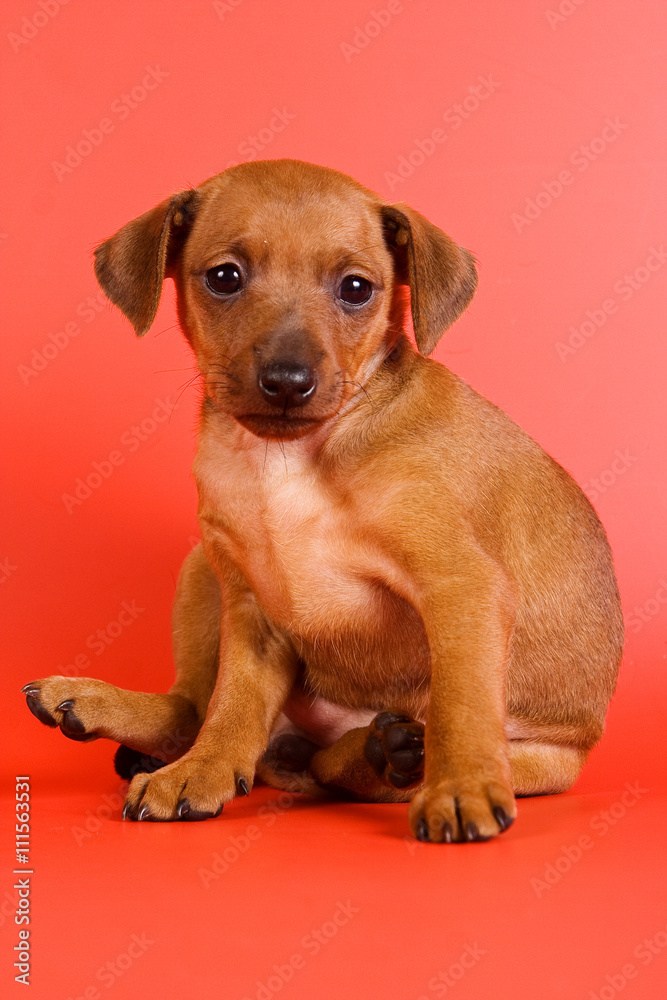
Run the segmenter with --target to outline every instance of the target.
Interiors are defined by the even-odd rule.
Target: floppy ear
[[[477,275],[473,254],[461,247],[419,213],[403,204],[384,206],[382,210],[386,240],[394,251],[398,281],[409,285],[411,294],[411,309],[416,342],[421,353],[426,356],[431,353],[446,330],[460,315],[472,299],[477,283]]]
[[[112,303],[118,307],[131,322],[138,336],[145,334],[154,320],[160,300],[163,279],[173,265],[190,228],[197,206],[197,192],[188,189],[175,195],[126,225],[95,249],[95,273],[100,286]]]

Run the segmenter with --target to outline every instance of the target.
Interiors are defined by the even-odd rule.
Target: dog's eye
[[[237,265],[230,263],[226,263],[221,265],[213,267],[206,272],[206,282],[209,288],[217,294],[229,295],[239,291],[243,284],[243,280],[241,272]]]
[[[343,301],[349,304],[358,305],[365,303],[370,299],[372,292],[372,284],[366,279],[357,275],[348,275],[342,281],[338,291],[338,297]]]

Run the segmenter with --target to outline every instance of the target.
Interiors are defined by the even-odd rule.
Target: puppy
[[[515,796],[560,792],[571,786],[602,731],[623,648],[622,619],[610,548],[592,506],[569,475],[503,413],[428,355],[472,298],[477,280],[473,256],[406,205],[391,205],[347,176],[300,161],[243,163],[170,198],[122,228],[96,250],[95,273],[104,292],[143,336],[154,321],[165,275],[175,281],[180,325],[196,356],[204,387],[195,467],[202,541],[183,562],[172,615],[176,681],[167,695],[126,691],[96,680],[56,676],[24,686],[29,708],[41,721],[80,741],[103,737],[122,743],[116,765],[125,776],[140,768],[129,785],[123,816],[139,820],[197,820],[218,815],[224,803],[249,790],[256,775],[278,788],[378,802],[409,801],[410,826],[418,840],[436,842],[487,840],[508,828],[516,814]],[[416,348],[404,330],[410,307]]]

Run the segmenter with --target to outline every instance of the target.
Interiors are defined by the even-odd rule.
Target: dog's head
[[[95,272],[102,289],[131,322],[140,336],[153,324],[165,276],[176,281],[179,321],[195,352],[209,400],[258,436],[284,439],[302,436],[336,414],[390,351],[403,326],[402,286],[409,285],[415,338],[420,351],[427,355],[472,298],[477,279],[472,255],[407,205],[390,205],[348,177],[333,170],[291,160],[251,162],[233,167],[191,190],[181,192],[125,226],[96,250]]]

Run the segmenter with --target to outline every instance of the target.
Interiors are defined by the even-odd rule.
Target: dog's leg
[[[85,742],[102,737],[116,741],[140,753],[166,761],[177,759],[193,744],[203,720],[216,677],[220,623],[220,592],[218,583],[198,545],[185,559],[179,578],[173,613],[173,641],[177,680],[168,694],[154,694],[125,690],[96,679],[56,676],[32,682],[24,687],[28,705],[33,714],[46,725],[59,728],[70,739]]]
[[[291,792],[303,793],[319,797],[323,796],[327,793],[317,783],[310,773],[310,765],[313,755],[321,748],[307,733],[296,727],[282,712],[274,724],[267,749],[256,765],[256,775],[260,780],[274,788]]]
[[[321,795],[323,788],[335,794],[346,792],[354,799],[372,802],[409,802],[423,781],[424,759],[424,725],[401,713],[382,712],[368,726],[351,730],[329,747],[321,749],[301,736],[286,732],[273,740],[263,762],[265,780],[276,787]],[[512,788],[517,796],[559,793],[569,789],[578,776],[588,754],[587,750],[575,746],[559,745],[536,739],[513,739],[507,744]]]
[[[500,568],[480,550],[459,544],[461,540],[453,537],[446,543],[450,568],[444,575],[435,563],[424,568],[420,606],[431,653],[431,690],[426,723],[424,785],[412,799],[409,814],[412,831],[418,839],[440,842],[485,840],[509,828],[516,815],[505,731],[505,682],[514,617],[514,592]]]
[[[511,740],[509,744],[509,757],[514,793],[519,796],[526,796],[559,793],[568,790],[577,778],[587,758],[589,751],[575,746],[566,746],[537,741]]]
[[[378,714],[369,726],[351,730],[329,747],[316,752],[310,763],[310,773],[318,784],[332,791],[345,791],[354,799],[371,802],[408,802],[423,780],[424,752],[424,725],[401,713],[387,711]]]
[[[350,729],[328,746],[322,748],[308,738],[307,734],[297,731],[287,719],[274,729],[268,749],[258,766],[258,773],[265,782],[276,788],[319,796],[327,793],[368,802],[407,802],[423,778],[423,724],[412,720],[407,715],[387,711],[377,715],[370,725]]]
[[[222,594],[220,624],[220,666],[205,720],[194,744],[183,757],[150,775],[138,774],[130,785],[124,810],[124,816],[140,820],[199,820],[218,815],[224,804],[239,794],[247,794],[253,782],[256,764],[266,748],[273,725],[294,683],[298,665],[296,653],[287,638],[270,625],[243,577],[230,565],[221,566]]]

